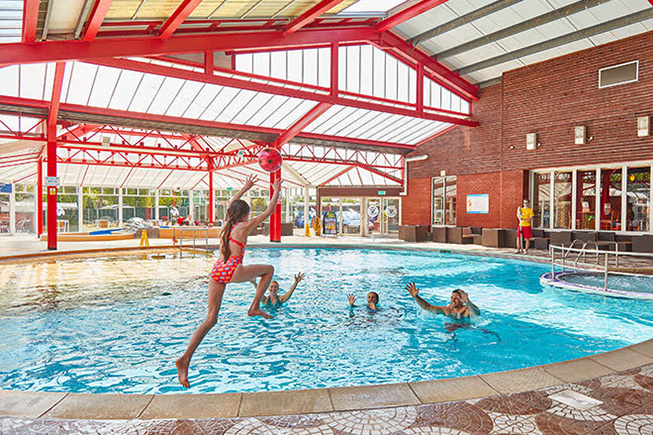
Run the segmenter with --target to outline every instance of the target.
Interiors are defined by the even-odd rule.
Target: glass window
[[[433,225],[444,225],[444,178],[440,177],[435,177],[433,180]]]
[[[534,173],[534,195],[535,197],[533,203],[534,219],[533,223],[535,227],[544,228],[550,228],[550,180],[551,174],[548,172],[544,173]]]
[[[577,170],[576,199],[576,228],[583,230],[595,230],[596,196],[596,170]]]
[[[555,172],[554,185],[554,228],[571,229],[572,192],[572,172]]]
[[[649,231],[650,227],[651,177],[651,168],[647,166],[648,167],[628,168],[627,177],[627,198],[626,221],[628,231]]]
[[[446,177],[433,177],[433,198],[432,202],[433,212],[433,220],[432,225],[456,225],[456,207],[457,201],[456,196],[457,192],[456,185],[456,176],[450,176]]]
[[[601,169],[601,204],[600,211],[601,215],[600,230],[621,230],[621,212],[622,190],[622,172],[621,168],[616,168],[612,169]]]
[[[445,180],[446,185],[445,220],[445,225],[456,225],[456,195],[457,191],[456,186],[456,176],[448,176]]]

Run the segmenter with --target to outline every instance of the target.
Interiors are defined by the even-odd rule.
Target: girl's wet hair
[[[220,238],[221,238],[221,246],[220,250],[223,258],[225,260],[229,258],[231,253],[229,246],[229,235],[234,225],[244,220],[249,213],[250,209],[249,204],[243,200],[236,200],[232,202],[227,211],[226,222],[222,230]]]

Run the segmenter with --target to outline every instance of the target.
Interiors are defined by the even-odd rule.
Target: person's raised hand
[[[279,192],[281,187],[281,179],[279,178],[277,178],[274,183],[272,187],[273,187],[273,192]]]
[[[469,301],[469,297],[467,293],[467,292],[464,291],[459,289],[460,290],[458,290],[461,296],[461,301],[464,303],[468,303]]]
[[[253,187],[257,180],[257,176],[254,174],[252,174],[248,176],[245,182],[243,189],[246,190],[247,190]]]
[[[419,290],[418,286],[417,288],[414,282],[412,282],[406,285],[406,289],[410,294],[413,297],[417,296],[419,291]]]
[[[352,294],[350,294],[346,297],[348,297],[350,307],[351,306],[353,306],[355,301],[355,296]]]
[[[305,277],[305,275],[303,273],[299,272],[295,277],[295,282],[298,283],[304,279]]]

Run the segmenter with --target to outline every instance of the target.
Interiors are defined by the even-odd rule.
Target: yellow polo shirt
[[[532,209],[527,207],[520,207],[521,225],[523,227],[530,227],[531,225],[531,221],[527,219],[533,218],[534,214],[534,213]]]

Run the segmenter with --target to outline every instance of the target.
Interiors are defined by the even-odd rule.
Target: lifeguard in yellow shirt
[[[534,216],[534,212],[530,207],[530,201],[527,199],[523,199],[523,206],[517,208],[517,219],[519,220],[519,224],[516,243],[517,243],[517,249],[516,253],[518,254],[522,253],[522,244],[521,242],[522,238],[526,241],[525,246],[525,254],[528,254],[528,252],[532,238],[532,220]]]

